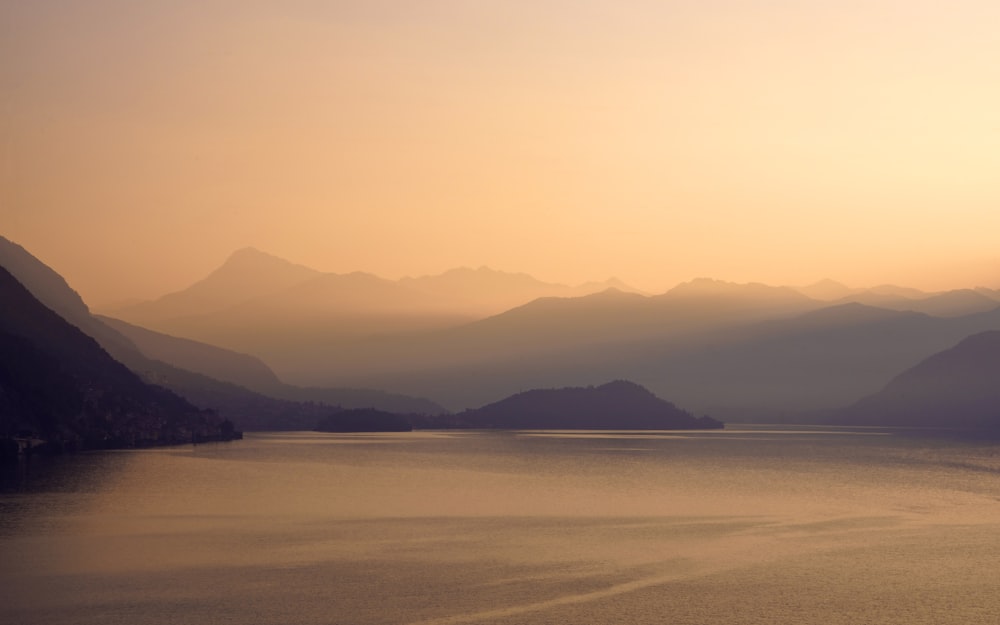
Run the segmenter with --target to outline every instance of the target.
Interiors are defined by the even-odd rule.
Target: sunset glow
[[[694,276],[800,285],[830,277],[857,287],[892,282],[928,289],[1000,284],[1000,187],[995,183],[1000,161],[1000,4],[979,0],[891,2],[639,1],[429,2],[150,2],[41,0],[0,4],[0,229],[60,271],[92,305],[156,296],[189,285],[238,249],[249,245],[326,272],[368,271],[390,278],[484,265],[568,284],[614,276],[657,293]]]

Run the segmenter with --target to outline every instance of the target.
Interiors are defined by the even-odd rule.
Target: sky
[[[199,280],[237,249],[249,246],[328,272],[366,271],[390,278],[485,265],[567,284],[616,277],[653,293],[694,277],[800,285],[831,277],[856,287],[892,282],[928,289],[1000,285],[1000,4],[992,0],[529,0],[303,0],[222,2],[214,0],[0,0],[0,231],[62,273],[92,306],[160,295]]]

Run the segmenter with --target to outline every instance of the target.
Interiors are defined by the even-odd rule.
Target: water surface
[[[354,624],[787,623],[997,623],[1000,614],[996,564],[1000,558],[1000,446],[941,440],[881,430],[737,427],[714,432],[428,432],[342,435],[309,433],[256,434],[240,442],[152,450],[91,453],[33,463],[5,481],[0,499],[0,622],[80,624],[253,623]]]

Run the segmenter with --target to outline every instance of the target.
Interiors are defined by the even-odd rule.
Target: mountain
[[[456,416],[472,427],[510,429],[639,429],[643,430],[686,429],[712,429],[724,427],[722,423],[708,417],[697,418],[668,402],[657,397],[641,386],[627,381],[615,381],[595,387],[573,387],[526,391],[474,410],[466,411]]]
[[[234,422],[239,429],[247,431],[291,431],[312,430],[320,421],[340,412],[342,408],[339,404],[281,399],[249,390],[241,386],[175,367],[159,361],[149,361],[147,367],[135,371],[143,380],[172,390],[196,406],[212,410]]]
[[[356,343],[355,353],[385,358],[371,363],[359,357],[354,368],[338,367],[336,380],[343,384],[374,386],[402,393],[425,392],[452,409],[481,405],[525,388],[594,384],[609,379],[630,379],[699,413],[709,413],[726,420],[769,421],[798,418],[805,412],[834,408],[879,389],[890,378],[911,365],[973,333],[1000,328],[1000,310],[944,319],[919,313],[887,310],[856,304],[844,304],[753,323],[683,318],[676,324],[662,317],[658,335],[647,332],[631,336],[628,318],[609,313],[608,320],[625,319],[626,328],[589,326],[571,314],[554,315],[535,328],[524,319],[515,333],[481,322],[445,332]],[[568,302],[553,303],[575,310]]]
[[[140,325],[169,334],[189,338],[264,357],[271,354],[293,352],[304,346],[325,348],[332,343],[370,335],[439,328],[469,321],[472,317],[446,310],[432,297],[370,274],[357,272],[350,274],[323,274],[275,293],[251,299],[229,307],[199,315],[167,319],[151,325],[136,321]]]
[[[168,390],[147,384],[102,349],[95,340],[42,304],[7,270],[0,267],[0,371],[0,436],[30,435],[42,438],[51,448],[103,448],[188,442],[195,438],[222,438],[225,432],[224,420],[212,413],[200,410]]]
[[[459,325],[513,308],[539,297],[576,296],[602,290],[613,284],[631,289],[616,279],[573,287],[543,282],[525,274],[506,273],[483,267],[478,269],[458,268],[436,276],[407,277],[395,282],[362,272],[346,274],[324,273],[298,266],[255,250],[240,250],[205,279],[184,290],[153,301],[108,312],[110,316],[149,329],[260,356],[269,362],[273,359],[292,359],[300,349],[334,351],[339,343],[372,336],[436,330]]]
[[[424,399],[366,389],[350,388],[302,388],[285,385],[262,363],[253,357],[186,340],[148,331],[117,320],[92,316],[86,304],[61,276],[18,245],[0,237],[0,264],[13,269],[12,273],[33,294],[38,291],[45,299],[43,303],[50,308],[62,311],[69,321],[93,338],[111,355],[145,380],[169,389],[197,406],[214,410],[246,430],[263,429],[273,430],[312,429],[319,418],[342,408],[374,407],[393,411],[436,414],[446,411],[435,403]]]
[[[638,293],[638,291],[619,280],[612,278],[604,282],[589,282],[575,287],[541,281],[527,274],[503,272],[486,267],[474,268],[456,268],[438,275],[404,278],[398,281],[400,285],[431,296],[449,309],[462,311],[478,316],[493,315],[542,297],[578,297],[612,288],[626,292]]]
[[[114,357],[119,360],[127,360],[141,357],[134,345],[119,333],[93,318],[89,309],[77,292],[68,285],[63,277],[33,256],[21,246],[0,236],[0,266],[5,268],[45,306],[88,335],[93,337]]]
[[[824,305],[788,289],[707,281],[697,281],[682,285],[662,295],[649,297],[612,289],[576,298],[545,297],[481,320],[442,330],[370,337],[337,345],[307,346],[288,354],[269,353],[265,359],[285,378],[301,384],[327,384],[368,385],[373,380],[387,380],[382,376],[421,379],[438,372],[466,377],[462,371],[485,364],[528,360],[533,364],[566,351],[575,351],[625,343],[647,343],[713,332],[726,326],[743,325],[764,319],[786,317]],[[468,396],[465,400],[481,403],[483,396]],[[349,353],[349,358],[331,358],[330,354]],[[435,383],[429,388],[440,389]]]
[[[992,310],[1000,306],[1000,301],[987,289],[959,289],[937,293],[927,293],[913,289],[889,285],[884,285],[868,289],[858,289],[832,302],[835,303],[859,303],[894,310],[919,312],[940,317],[954,317]]]
[[[184,290],[166,295],[154,301],[136,304],[112,312],[114,316],[142,326],[155,328],[161,323],[170,319],[204,314],[226,308],[254,298],[278,292],[320,275],[317,271],[248,247],[234,252],[222,265],[207,276]]]
[[[719,324],[745,324],[766,319],[788,317],[822,307],[824,303],[810,298],[789,287],[774,287],[758,283],[735,283],[704,278],[700,278],[679,285],[663,294],[651,298],[670,313],[674,323],[683,318],[695,327],[708,326]]]
[[[972,427],[1000,428],[1000,331],[987,331],[967,337],[952,348],[936,353],[895,377],[880,391],[835,414],[830,420],[834,423],[856,425],[878,425],[967,428]]]
[[[146,358],[167,363],[179,368],[255,390],[275,389],[282,383],[271,369],[257,358],[195,341],[174,337],[142,328],[113,318],[97,315],[96,318],[129,340]]]
[[[708,278],[699,278],[679,284],[659,297],[676,299],[695,298],[702,300],[709,299],[728,303],[745,302],[752,308],[757,308],[763,305],[786,304],[790,302],[806,302],[811,300],[791,287],[776,287],[758,283],[736,283]]]
[[[147,360],[133,361],[133,368],[141,372],[144,377],[173,390],[198,405],[212,408],[236,419],[244,429],[312,429],[314,422],[293,418],[296,411],[315,416],[314,408],[302,406],[302,402],[323,404],[345,409],[357,409],[374,407],[391,412],[437,415],[448,411],[428,399],[359,388],[301,387],[285,384],[259,358],[198,342],[158,333],[108,317],[96,317],[133,342]]]
[[[952,317],[993,310],[1000,308],[1000,302],[984,294],[971,289],[959,289],[931,295],[922,299],[894,307],[900,310],[910,310],[940,317]]]
[[[700,281],[652,298],[613,289],[577,298],[542,298],[492,317],[453,328],[429,332],[367,338],[342,344],[334,349],[304,349],[287,358],[270,357],[268,361],[282,377],[304,384],[371,386],[412,394],[419,388],[454,409],[475,406],[521,389],[541,386],[554,387],[619,378],[638,379],[662,392],[664,381],[650,377],[657,367],[634,367],[653,346],[717,335],[723,328],[744,326],[765,319],[783,319],[823,305],[789,289]],[[350,354],[349,358],[331,358],[331,354]]]
[[[1000,289],[991,289],[984,287],[976,287],[974,290],[978,293],[996,301],[1000,302]]]

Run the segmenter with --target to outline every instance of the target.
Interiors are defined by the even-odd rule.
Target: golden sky
[[[200,278],[236,249],[249,245],[325,271],[368,271],[391,278],[483,265],[569,283],[614,276],[656,292],[695,276],[799,285],[830,277],[860,287],[889,281],[927,288],[1000,284],[1000,4],[994,0],[575,0],[304,0],[219,2],[210,0],[0,0],[0,231],[64,274],[92,305],[163,294]]]

